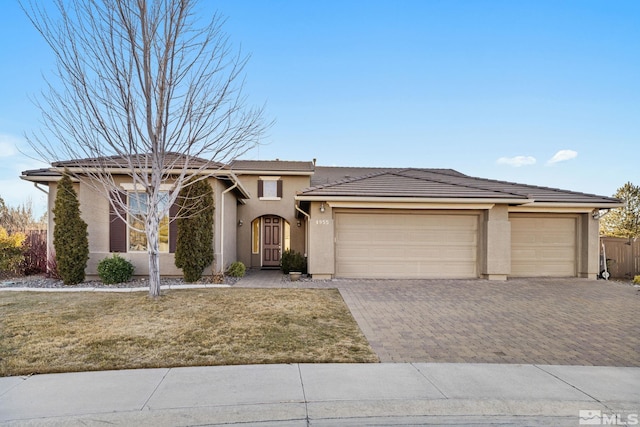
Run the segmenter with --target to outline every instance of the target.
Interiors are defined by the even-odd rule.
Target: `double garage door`
[[[335,217],[336,247],[336,277],[352,278],[477,278],[477,256],[478,214],[455,214],[393,213],[337,213]]]
[[[479,215],[472,213],[450,214],[428,213],[376,213],[340,212],[335,215],[336,259],[336,276],[348,278],[478,278],[478,251]],[[576,218],[572,216],[553,217],[516,215],[511,215],[511,277],[558,276],[576,276],[577,255]]]

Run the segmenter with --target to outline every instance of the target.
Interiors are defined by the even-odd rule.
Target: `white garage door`
[[[411,214],[363,213],[337,213],[335,218],[336,244],[336,276],[348,278],[477,278],[477,251],[478,215]]]
[[[527,277],[544,276],[559,277],[576,276],[576,217],[555,218],[547,217],[527,217],[511,216],[510,220],[511,224],[512,248],[511,262],[512,266],[511,276]]]

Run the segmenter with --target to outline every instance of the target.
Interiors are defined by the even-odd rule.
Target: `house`
[[[290,249],[304,253],[308,260],[308,271],[314,279],[345,278],[482,278],[502,280],[512,277],[546,276],[596,278],[599,272],[599,217],[602,211],[621,206],[619,199],[564,190],[471,177],[450,169],[335,167],[317,166],[314,161],[286,161],[236,160],[227,165],[216,165],[209,180],[215,195],[213,270],[220,271],[236,260],[252,268],[278,268],[281,252]],[[148,274],[147,257],[144,246],[136,243],[136,237],[110,210],[110,204],[80,180],[76,183],[82,215],[88,225],[90,256],[86,274],[95,276],[98,261],[119,252],[133,262],[139,275]],[[53,163],[52,168],[23,171],[21,178],[48,187],[50,211],[54,203],[57,183],[61,170],[79,164],[75,161]],[[161,250],[161,275],[182,275],[172,262],[175,245],[175,227],[169,225]],[[123,175],[119,182],[124,194],[134,189]],[[115,159],[113,170],[126,167]],[[50,216],[49,239],[51,244],[53,223]]]

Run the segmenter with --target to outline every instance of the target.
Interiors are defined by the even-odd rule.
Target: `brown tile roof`
[[[235,160],[228,166],[234,171],[243,171],[245,172],[250,171],[289,172],[302,172],[313,173],[315,167],[313,162],[300,161],[266,160]]]
[[[593,203],[618,204],[619,199],[552,188],[534,186],[467,176],[456,171],[448,169],[420,169],[408,168],[404,169],[394,168],[387,169],[359,168],[344,168],[348,173],[342,175],[342,179],[324,184],[318,183],[338,177],[340,171],[330,168],[316,167],[316,175],[311,182],[313,186],[302,191],[299,195],[306,196],[391,197],[424,198],[499,199],[533,199],[537,202],[564,203]]]
[[[76,159],[51,163],[54,168],[95,167],[120,168],[128,168],[128,162],[124,156],[115,155],[95,158]],[[166,153],[164,159],[167,166],[175,169],[179,169],[185,166],[187,157],[179,153]],[[212,169],[223,168],[225,164],[217,162],[209,162],[208,160],[192,156],[188,158],[189,168],[196,169],[209,164]],[[149,164],[151,160],[148,154],[140,154],[133,157],[133,162],[140,167]]]

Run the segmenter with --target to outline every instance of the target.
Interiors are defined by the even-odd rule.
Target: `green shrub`
[[[283,252],[281,259],[281,269],[285,274],[289,274],[291,271],[298,272],[305,274],[307,273],[307,261],[303,254],[300,253],[293,250],[287,250]]]
[[[24,258],[23,253],[23,244],[26,238],[26,237],[23,233],[17,232],[10,235],[3,227],[0,227],[0,273],[13,273],[17,272]]]
[[[115,254],[114,253],[113,257],[105,258],[99,262],[97,269],[101,280],[106,284],[113,284],[126,282],[130,280],[134,271],[134,267],[131,262]]]
[[[640,275],[636,275],[633,280],[633,283],[636,284],[640,285]]]
[[[241,262],[238,261],[231,264],[227,271],[227,275],[233,277],[242,277],[245,275],[246,269],[245,265]]]
[[[177,222],[177,244],[175,254],[175,265],[182,270],[186,282],[196,282],[201,278],[205,268],[211,264],[214,258],[213,247],[213,219],[214,209],[213,190],[208,180],[199,180],[188,181],[180,191],[177,202],[180,207]]]
[[[85,280],[85,270],[89,256],[87,225],[80,216],[79,202],[70,177],[66,173],[58,183],[54,209],[54,237],[53,244],[55,249],[58,272],[65,285],[75,285]]]

